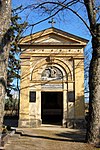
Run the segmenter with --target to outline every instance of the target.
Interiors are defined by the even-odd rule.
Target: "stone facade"
[[[25,38],[21,39],[20,46],[22,50],[21,59],[21,80],[20,103],[20,110],[19,127],[38,127],[42,125],[40,124],[46,123],[63,125],[61,126],[66,127],[78,127],[83,122],[85,118],[84,95],[84,49],[88,41],[87,40],[73,35],[55,28],[51,28],[41,31],[30,36],[26,36]]]

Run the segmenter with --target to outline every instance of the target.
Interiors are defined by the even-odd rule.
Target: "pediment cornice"
[[[27,36],[22,38],[20,41],[19,45],[81,45],[85,46],[88,42],[89,41],[85,39],[74,35],[67,32],[65,32],[61,30],[54,28],[51,28],[44,30]]]

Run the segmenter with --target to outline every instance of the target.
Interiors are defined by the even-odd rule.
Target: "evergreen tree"
[[[22,35],[23,31],[27,25],[27,23],[25,22],[22,23],[21,17],[18,16],[17,10],[18,10],[21,8],[19,7],[17,8],[12,11],[11,24],[10,31],[12,39],[10,40],[12,40],[11,47],[9,55],[8,65],[7,78],[7,94],[8,96],[12,96],[10,92],[11,92],[12,89],[15,90],[19,91],[19,87],[18,83],[19,83],[18,81],[20,77],[20,59],[19,59],[21,51],[20,46],[19,48],[18,43]],[[17,83],[15,85],[14,79],[15,81],[15,78]]]

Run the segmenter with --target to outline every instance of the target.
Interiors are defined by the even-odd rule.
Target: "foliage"
[[[5,102],[5,110],[14,110],[18,109],[18,99],[11,98],[7,98]]]
[[[19,57],[21,52],[20,46],[19,48],[18,43],[22,35],[23,30],[24,30],[27,25],[27,23],[25,22],[21,23],[22,21],[21,22],[21,17],[18,16],[17,9],[13,10],[12,11],[11,24],[10,29],[11,39],[12,43],[11,41],[11,47],[9,55],[8,65],[7,76],[7,92],[8,96],[12,96],[11,95],[10,93],[12,89],[15,90],[19,90],[18,79],[19,81],[20,75],[20,61]],[[14,79],[18,80],[17,81],[17,85],[15,84]]]

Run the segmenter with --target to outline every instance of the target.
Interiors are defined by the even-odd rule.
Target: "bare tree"
[[[87,137],[88,141],[93,143],[99,146],[100,146],[100,96],[99,92],[100,88],[100,22],[99,17],[100,19],[100,14],[98,14],[98,12],[100,13],[100,2],[98,8],[94,0],[88,1],[89,0],[84,0],[84,3],[86,7],[89,20],[90,25],[90,29],[92,37],[92,50],[93,48],[92,58],[90,63],[89,74],[89,88],[90,92],[89,103],[89,119],[88,124],[89,124],[88,128]]]
[[[100,1],[98,0],[69,0],[71,1],[65,0],[47,0],[49,1],[42,0],[38,0],[31,4],[29,5],[24,8],[23,9],[23,10],[30,9],[35,11],[36,10],[40,10],[40,13],[41,15],[46,13],[47,15],[46,17],[35,23],[31,23],[28,27],[30,27],[42,22],[54,16],[59,16],[62,11],[66,19],[66,17],[67,13],[70,11],[75,15],[82,21],[89,31],[91,35],[92,39],[91,44],[92,42],[92,58],[90,63],[89,72],[89,115],[88,125],[87,136],[87,141],[90,143],[92,143],[97,146],[100,146],[100,93],[99,95],[100,87]],[[88,21],[83,17],[82,12],[81,14],[79,10],[82,8],[86,14]]]
[[[10,25],[11,11],[11,0],[0,0],[0,131],[2,128],[3,119],[4,105],[4,100],[6,91],[7,71],[8,60],[10,47],[10,36],[8,35],[10,35],[9,31],[10,33],[9,27],[10,29]]]

